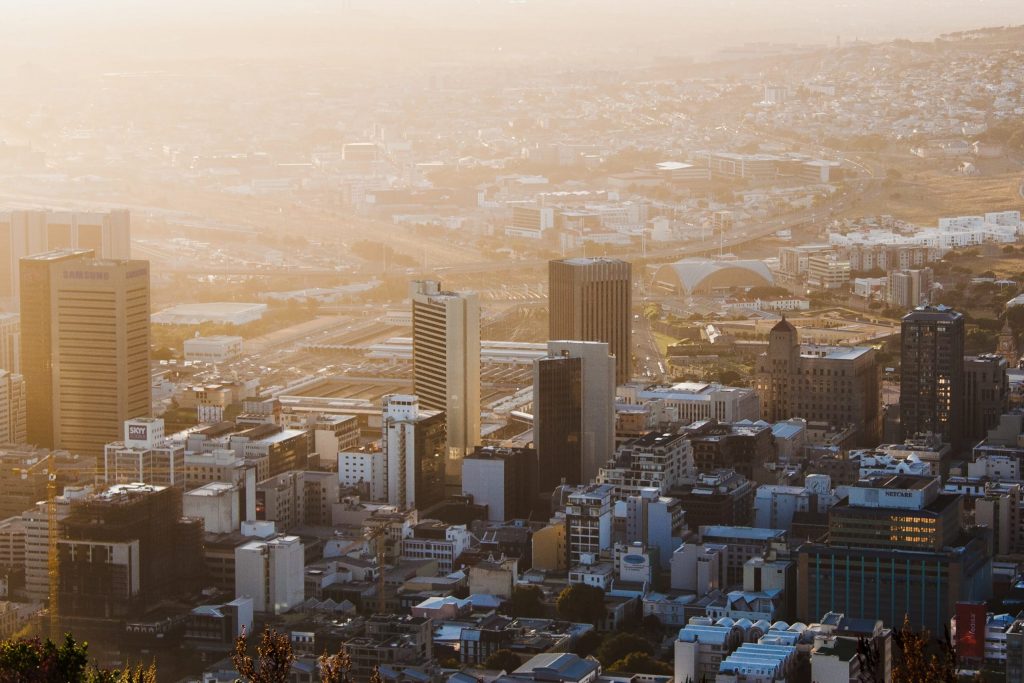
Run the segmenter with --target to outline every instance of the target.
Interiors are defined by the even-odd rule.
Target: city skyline
[[[803,683],[977,679],[1024,683],[1024,346],[1024,6],[1007,0],[908,2],[522,0],[207,2],[0,3],[0,347],[0,650],[28,654],[0,659],[0,679],[25,680],[59,665],[66,680],[264,680],[451,683],[484,682]]]

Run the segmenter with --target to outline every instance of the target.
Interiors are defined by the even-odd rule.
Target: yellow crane
[[[57,510],[57,475],[53,464],[54,458],[50,456],[47,474],[47,504],[48,538],[49,617],[49,627],[50,637],[53,642],[58,643],[60,638],[59,601],[58,597],[59,589],[58,527]]]
[[[377,601],[377,611],[382,614],[386,612],[385,599],[385,573],[384,569],[388,544],[394,542],[388,537],[393,522],[385,522],[366,531],[363,537],[368,541],[375,541],[375,554],[377,562],[378,574]]]

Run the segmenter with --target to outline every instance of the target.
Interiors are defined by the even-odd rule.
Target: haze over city
[[[519,683],[810,683],[888,681],[1024,681],[1024,98],[1024,5],[1018,1],[580,0],[13,1],[0,1],[0,681]]]

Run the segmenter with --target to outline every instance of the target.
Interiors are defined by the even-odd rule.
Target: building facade
[[[771,423],[797,417],[816,422],[825,422],[836,428],[854,425],[858,433],[856,442],[870,447],[880,442],[882,431],[881,386],[879,369],[874,349],[870,347],[801,346],[797,329],[784,318],[769,333],[768,351],[757,358],[756,384],[762,407],[763,418]]]
[[[414,392],[425,409],[444,411],[446,415],[448,454],[445,470],[450,484],[457,484],[461,473],[461,458],[480,442],[480,354],[479,303],[476,293],[443,291],[438,281],[417,281],[412,284],[412,317]]]
[[[25,378],[28,420],[27,432],[30,443],[92,455],[102,454],[105,444],[117,440],[125,420],[151,414],[149,355],[150,349],[150,290],[149,263],[144,261],[94,259],[92,250],[66,250],[48,252],[21,259],[22,337],[34,340],[32,344],[22,346],[22,365]]]
[[[923,433],[941,434],[943,440],[958,450],[964,431],[964,320],[962,314],[943,306],[921,306],[903,317],[901,327],[901,361],[900,416],[904,435],[908,437]]]
[[[548,343],[548,355],[534,363],[534,437],[540,469],[539,484],[541,491],[549,491],[561,483],[578,484],[592,481],[615,452],[615,360],[609,355],[607,344],[598,342],[552,341]]]
[[[385,455],[387,490],[387,501],[401,509],[414,507],[423,511],[441,502],[445,496],[446,467],[451,460],[446,457],[446,423],[444,410],[420,410],[418,397],[397,394],[384,397],[382,423],[382,444]],[[461,466],[461,456],[458,461]]]
[[[549,262],[549,340],[563,340],[605,342],[615,358],[615,384],[628,382],[632,374],[631,336],[632,304],[631,264],[617,259],[599,258],[574,258]]]

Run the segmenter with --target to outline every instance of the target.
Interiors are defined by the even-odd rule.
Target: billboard
[[[148,425],[132,424],[128,424],[128,439],[134,441],[146,441],[148,437]]]
[[[984,657],[985,634],[987,615],[986,605],[982,603],[975,603],[957,602],[956,607],[956,626],[955,630],[956,652],[959,657],[980,659]]]

